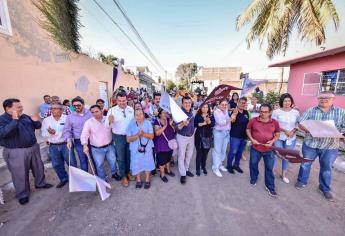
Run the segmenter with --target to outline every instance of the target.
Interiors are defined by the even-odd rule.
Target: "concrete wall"
[[[87,56],[64,51],[53,41],[46,31],[40,27],[39,23],[40,14],[30,1],[14,0],[8,0],[9,13],[13,32],[13,36],[7,36],[0,33],[0,101],[10,97],[15,97],[21,99],[26,113],[31,114],[37,113],[39,104],[43,101],[42,97],[44,94],[57,95],[62,99],[70,99],[78,95],[84,98],[88,104],[94,104],[96,100],[100,95],[98,82],[100,81],[108,83],[108,95],[110,98],[112,86],[112,67],[104,64]],[[119,78],[116,86],[132,84],[127,78]]]
[[[316,59],[295,64],[291,65],[288,86],[288,91],[294,98],[296,105],[303,111],[310,107],[315,106],[317,102],[316,96],[308,96],[302,95],[303,82],[305,73],[312,73],[325,71],[330,70],[334,70],[341,69],[345,68],[345,52],[338,54],[334,55]],[[341,107],[345,108],[345,96],[336,96],[335,105]]]

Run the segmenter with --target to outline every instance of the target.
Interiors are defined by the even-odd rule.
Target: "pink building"
[[[269,67],[285,67],[290,66],[290,73],[288,83],[288,91],[293,97],[298,108],[299,108],[303,111],[310,107],[315,106],[317,103],[316,95],[321,91],[334,91],[336,95],[335,105],[339,107],[345,107],[345,46],[335,48],[312,54],[273,64]]]

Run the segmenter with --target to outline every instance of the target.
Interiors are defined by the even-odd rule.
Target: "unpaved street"
[[[259,182],[256,187],[251,187],[249,183],[248,161],[241,161],[246,173],[233,175],[226,173],[223,178],[218,178],[211,173],[207,176],[188,178],[187,184],[183,187],[179,182],[179,177],[169,178],[169,182],[165,185],[157,176],[153,178],[151,190],[135,189],[134,182],[126,189],[120,186],[119,182],[111,181],[113,187],[111,197],[102,203],[97,193],[68,193],[67,185],[61,190],[54,188],[47,190],[34,191],[28,205],[21,207],[13,197],[13,192],[5,191],[5,199],[12,199],[4,205],[0,205],[0,221],[5,223],[0,227],[0,235],[160,235],[305,235],[324,235],[341,236],[345,235],[345,175],[334,170],[333,188],[336,195],[336,202],[326,202],[317,190],[318,162],[314,164],[309,186],[302,190],[296,190],[293,184],[298,171],[298,165],[291,165],[289,176],[293,183],[287,185],[276,179],[277,191],[279,195],[279,199],[271,199],[264,189],[262,165]],[[49,182],[58,183],[52,169],[47,169]]]

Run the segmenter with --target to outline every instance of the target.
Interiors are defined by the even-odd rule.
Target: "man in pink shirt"
[[[112,143],[112,139],[111,128],[106,121],[106,117],[103,116],[102,110],[99,105],[93,105],[90,109],[93,117],[86,121],[84,125],[80,139],[83,146],[84,153],[89,153],[88,141],[90,142],[92,155],[96,166],[97,171],[97,175],[101,178],[105,180],[106,178],[106,173],[104,167],[104,162],[105,158],[106,158],[111,169],[112,177],[118,180],[119,178],[116,172],[116,162],[115,149]]]

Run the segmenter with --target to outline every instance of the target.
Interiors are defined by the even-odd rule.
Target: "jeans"
[[[244,138],[242,138],[230,137],[230,150],[228,156],[227,163],[227,167],[228,169],[232,169],[234,167],[239,167],[241,158],[246,146],[247,140]],[[235,158],[235,162],[234,160]]]
[[[116,172],[116,160],[115,149],[113,145],[112,144],[104,148],[99,148],[91,147],[91,149],[97,172],[98,177],[99,177],[105,180],[106,178],[106,173],[104,167],[104,162],[106,158],[111,169],[111,173],[113,176]]]
[[[218,170],[224,160],[225,160],[226,156],[226,152],[229,141],[229,131],[223,131],[215,130],[213,131],[214,139],[214,146],[212,155],[213,159],[213,163],[212,168],[214,170]]]
[[[332,166],[337,157],[338,149],[324,149],[312,148],[303,143],[302,149],[303,157],[307,159],[314,160],[319,157],[320,166],[319,179],[319,189],[324,192],[330,192],[331,190],[332,170]],[[310,173],[312,162],[304,162],[300,166],[298,177],[298,182],[299,182],[305,185],[307,184]]]
[[[119,170],[119,174],[122,178],[127,176],[129,174],[130,170],[130,156],[129,143],[127,143],[126,136],[127,135],[121,135],[113,134],[113,140],[115,148],[117,160],[117,162]]]
[[[273,152],[271,151],[264,152],[260,152],[255,149],[251,146],[250,153],[250,163],[249,161],[250,175],[251,181],[256,182],[258,177],[259,172],[258,165],[261,159],[262,156],[264,160],[265,172],[265,184],[267,188],[271,191],[275,191],[274,176],[273,171],[274,163],[274,159]]]
[[[205,149],[202,147],[197,147],[196,150],[197,151],[196,156],[196,170],[199,171],[201,166],[202,170],[206,170],[206,162],[208,154],[210,149]]]
[[[52,165],[60,181],[61,182],[68,181],[68,175],[65,169],[65,161],[68,166],[69,164],[69,151],[66,144],[54,145],[51,144],[49,147],[49,153],[50,151]],[[70,162],[71,166],[76,167],[77,163],[74,155],[71,155],[70,160],[71,158]]]
[[[287,141],[285,140],[277,140],[274,144],[275,147],[278,147],[287,149],[291,149],[293,150],[295,148],[296,144],[296,139],[292,140],[291,139],[291,144],[289,145],[286,144]],[[282,159],[282,170],[285,171],[288,169],[288,164],[289,164],[288,160]],[[275,159],[274,166],[275,166],[278,157],[276,156],[275,155]]]

